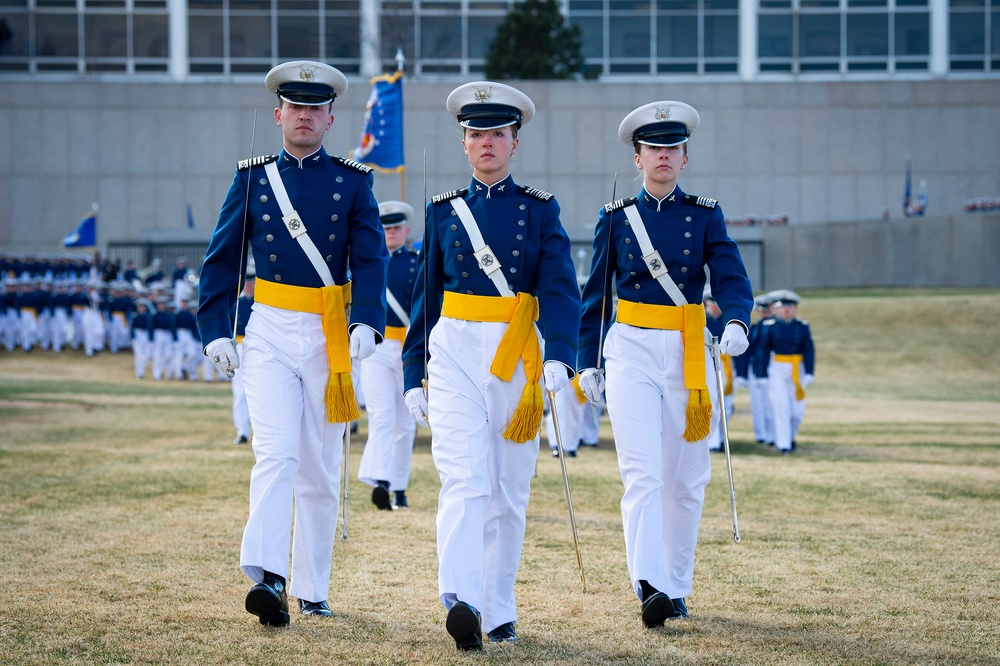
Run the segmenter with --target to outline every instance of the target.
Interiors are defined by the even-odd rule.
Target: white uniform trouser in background
[[[320,315],[275,308],[255,302],[243,343],[243,377],[254,436],[252,444],[256,461],[250,478],[250,511],[241,546],[241,568],[255,583],[262,581],[265,570],[287,578],[289,595],[312,602],[327,600],[339,505],[339,491],[345,424],[327,422],[324,399],[329,373],[325,339]],[[289,578],[289,544],[292,551],[291,574]]]
[[[770,443],[774,443],[773,414],[770,405],[769,392],[765,378],[763,383],[757,380],[752,370],[748,370],[750,403],[754,434],[756,441]]]
[[[360,370],[361,382],[365,389],[365,398],[368,417],[368,436],[359,465],[358,480],[370,486],[375,486],[378,480],[390,481],[390,490],[405,490],[408,484],[416,425],[403,400],[402,342],[387,337],[376,349],[375,353],[362,361]]]
[[[588,401],[584,405],[583,415],[581,425],[581,443],[584,445],[594,446],[598,445],[600,436],[600,423],[601,413],[604,407],[604,401],[603,396],[596,406]]]
[[[576,388],[571,384],[567,384],[563,389],[554,395],[556,412],[558,418],[564,451],[568,453],[577,451],[582,433],[582,424],[585,406],[590,403],[580,403],[576,394]],[[553,451],[557,450],[557,441],[551,410],[545,419],[545,428],[548,445]]]
[[[145,370],[150,361],[152,354],[152,343],[147,331],[137,329],[133,336],[133,342],[132,347],[134,359],[134,371],[136,379],[144,377]]]
[[[102,350],[104,346],[105,332],[105,325],[104,318],[100,311],[94,308],[85,308],[82,315],[84,337],[83,342],[85,354],[89,357],[95,352]]]
[[[519,362],[510,382],[504,382],[489,372],[507,323],[473,322],[441,317],[429,337],[429,416],[432,435],[432,455],[441,480],[437,521],[437,546],[439,561],[439,590],[441,602],[449,609],[459,600],[470,604],[481,612],[484,633],[517,619],[514,586],[524,538],[526,513],[538,450],[538,437],[521,444],[505,439],[501,433],[520,400],[526,382],[523,363]]]
[[[683,440],[689,391],[684,385],[684,351],[680,332],[639,328],[615,322],[609,330],[604,347],[607,374],[606,399],[617,450],[620,471],[625,489],[621,503],[628,568],[633,587],[640,598],[640,579],[672,598],[687,598],[692,588],[695,552],[706,487],[711,475],[707,438],[693,443]],[[712,403],[712,428],[718,423],[718,395],[710,351],[705,347],[706,380]]]
[[[153,334],[153,358],[152,369],[154,380],[160,381],[163,377],[165,371],[168,379],[172,377],[175,341],[172,332],[166,329],[154,329]]]
[[[242,363],[240,368],[235,369],[231,384],[232,395],[233,399],[232,408],[233,423],[237,434],[237,438],[250,436],[250,418],[244,383]],[[212,364],[209,369],[203,366],[205,381],[211,382],[215,368]],[[240,359],[244,359],[244,349],[242,341],[237,346],[237,352]]]
[[[711,450],[722,451],[724,447],[724,434],[722,428],[722,422],[720,418],[713,427],[708,439],[709,446]],[[736,387],[734,385],[730,394],[724,396],[724,403],[727,420],[730,424],[734,412]],[[712,381],[717,383],[717,379],[713,374]],[[712,367],[714,373],[714,365]],[[725,382],[725,375],[723,379]]]
[[[66,309],[60,307],[53,310],[51,321],[51,341],[53,351],[58,352],[67,344],[70,331],[70,325],[69,315]]]
[[[805,406],[805,400],[797,400],[795,385],[792,379],[792,364],[787,362],[779,362],[771,359],[768,368],[768,388],[774,426],[774,440],[776,448],[780,450],[791,450],[791,442],[795,439],[804,416]],[[804,376],[804,372],[800,367],[800,377]]]
[[[173,374],[179,381],[186,373],[189,381],[196,381],[198,368],[204,356],[202,352],[200,342],[195,339],[192,330],[178,328],[173,361]]]

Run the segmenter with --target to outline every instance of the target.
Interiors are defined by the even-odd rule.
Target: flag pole
[[[401,73],[405,72],[405,57],[402,51],[401,47],[397,47],[397,51],[395,55],[395,59],[397,63],[397,71]],[[400,201],[406,201],[406,184],[405,165],[399,172],[400,174]]]

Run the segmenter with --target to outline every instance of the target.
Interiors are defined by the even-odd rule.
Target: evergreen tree
[[[499,27],[486,59],[485,68],[486,77],[490,79],[567,79],[573,77],[582,70],[584,61],[581,52],[581,30],[579,26],[566,25],[556,0],[525,0],[514,5]]]

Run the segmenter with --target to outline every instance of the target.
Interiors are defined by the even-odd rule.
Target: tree
[[[566,25],[556,0],[525,0],[514,5],[499,27],[486,59],[485,74],[489,79],[569,79],[582,71],[584,62],[581,52],[581,28],[575,25]]]

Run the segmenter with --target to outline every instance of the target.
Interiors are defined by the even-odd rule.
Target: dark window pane
[[[778,15],[767,14],[759,16],[758,35],[758,48],[760,57],[791,57],[793,41],[792,34],[792,17],[786,14]]]
[[[169,58],[169,34],[167,16],[163,15],[134,14],[133,19],[133,40],[134,56],[138,58]]]
[[[599,58],[603,57],[603,36],[604,32],[603,19],[598,16],[576,16],[571,18],[570,24],[581,27],[581,54],[586,58]]]
[[[950,23],[949,27],[950,39],[949,53],[955,55],[979,55],[984,53],[985,45],[985,23],[983,14],[978,12],[972,13],[960,13],[952,12],[950,16]]]
[[[469,16],[468,21],[468,57],[473,58],[485,58],[496,36],[497,29],[504,19],[500,16]]]
[[[895,55],[899,56],[912,55],[929,55],[929,14],[923,13],[896,13],[894,18],[895,24]]]
[[[738,57],[739,38],[738,17],[734,15],[707,15],[704,19],[704,57]]]
[[[383,14],[381,20],[381,32],[382,54],[383,58],[394,58],[397,48],[401,48],[406,58],[410,59],[414,58],[414,22],[412,14],[394,15],[387,15]]]
[[[85,50],[84,56],[88,58],[99,57],[126,57],[128,44],[126,21],[126,15],[86,14],[84,18]]]
[[[295,15],[283,15],[279,14],[277,20],[278,58],[283,59],[312,59],[320,57],[320,47],[319,43],[320,25],[319,17],[315,14]]]
[[[222,58],[224,54],[223,20],[221,15],[199,15],[197,16],[189,16],[188,26],[189,32],[189,51],[191,57],[207,57]]]
[[[657,54],[658,58],[675,57],[698,57],[698,29],[696,16],[670,16],[657,18]]]
[[[1000,55],[1000,9],[995,9],[991,14],[991,55]]]
[[[271,20],[269,16],[259,16],[231,16],[230,23],[230,57],[239,58],[270,58],[272,54],[270,31]]]
[[[270,11],[270,0],[229,0],[229,4],[230,10],[236,11],[245,10]]]
[[[614,58],[619,57],[650,57],[650,26],[647,20],[639,20],[634,16],[612,16],[610,20],[610,56]]]
[[[852,56],[888,56],[888,29],[889,19],[888,14],[878,13],[853,14],[849,13],[847,17],[847,55]]]
[[[10,14],[0,19],[0,55],[7,56],[29,56],[28,16],[25,12],[18,14]]]
[[[799,15],[800,26],[799,55],[805,57],[840,56],[840,14],[819,14],[817,15]]]
[[[35,19],[37,56],[78,56],[79,52],[78,43],[78,24],[76,15],[55,14],[45,14],[37,13]]]
[[[351,15],[339,15],[326,18],[326,58],[360,58],[360,19],[358,14]]]
[[[461,17],[456,15],[447,17],[426,16],[421,19],[421,58],[462,58],[461,31]]]

